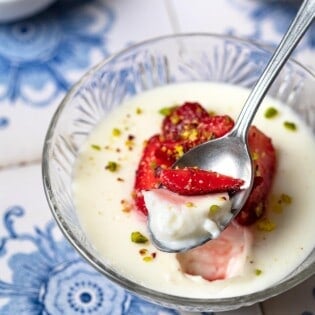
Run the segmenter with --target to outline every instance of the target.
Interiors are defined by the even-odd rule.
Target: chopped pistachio
[[[190,202],[186,202],[186,204],[185,204],[187,208],[195,207],[194,203]]]
[[[268,107],[270,108],[267,108],[264,114],[265,118],[272,118],[276,116],[277,116],[278,112],[278,110],[277,109],[273,107]]]
[[[154,170],[158,167],[158,164],[155,162],[157,161],[151,161],[150,163],[150,167],[153,171]]]
[[[262,274],[262,270],[260,269],[255,269],[255,275],[258,276]]]
[[[181,145],[175,145],[174,150],[175,148],[176,157],[179,158],[183,156],[184,152],[183,146]]]
[[[144,258],[143,256],[143,261],[147,262],[151,262],[153,259],[153,257],[151,256],[145,256]]]
[[[269,232],[273,231],[276,227],[276,224],[271,221],[270,219],[266,218],[263,219],[259,221],[258,221],[257,225],[258,229],[262,231]]]
[[[277,202],[272,206],[272,210],[276,213],[281,214],[283,212],[283,208],[282,203],[278,201],[279,202]]]
[[[253,152],[252,155],[252,159],[253,161],[257,161],[259,158],[259,154],[257,152]]]
[[[101,147],[99,145],[95,144],[91,144],[91,148],[95,150],[100,151],[101,149]]]
[[[175,125],[177,125],[180,121],[180,117],[177,115],[171,115],[170,119],[172,124]]]
[[[286,121],[283,123],[285,128],[291,131],[296,131],[297,129],[297,127],[295,123],[293,122]]]
[[[164,107],[159,110],[159,113],[164,116],[166,116],[170,115],[173,110],[176,109],[176,106],[172,106],[168,107]]]
[[[181,133],[181,137],[186,140],[194,141],[198,139],[198,133],[197,129],[193,128],[193,129],[186,130]]]
[[[132,210],[132,206],[131,203],[124,199],[121,200],[122,211],[126,213],[128,213]]]
[[[142,232],[136,231],[131,233],[131,241],[135,243],[142,244],[146,243],[148,242],[148,238],[141,233]]]
[[[113,128],[112,133],[113,136],[118,137],[121,135],[121,130],[118,128]]]
[[[281,201],[287,204],[291,204],[292,202],[292,197],[286,194],[281,194],[280,199],[281,197]]]
[[[125,145],[127,146],[129,150],[132,150],[135,144],[135,136],[130,134],[129,134],[126,141],[125,140]]]
[[[209,209],[209,213],[210,217],[211,215],[215,215],[220,209],[220,206],[216,205],[211,205]]]
[[[255,212],[256,217],[259,218],[260,218],[263,212],[264,208],[263,204],[261,201],[255,208],[254,210]]]
[[[118,170],[120,166],[117,162],[113,161],[109,161],[105,167],[105,169],[111,171],[109,172],[114,172],[118,171]]]
[[[142,255],[146,255],[148,252],[148,250],[144,248],[143,248],[139,250],[139,254]]]

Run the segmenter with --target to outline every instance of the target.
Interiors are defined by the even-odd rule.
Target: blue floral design
[[[43,106],[47,104],[62,92],[68,89],[73,82],[71,78],[71,71],[83,71],[91,65],[93,61],[91,57],[93,52],[96,51],[104,56],[108,54],[106,47],[106,35],[113,25],[114,19],[114,14],[110,8],[105,5],[104,1],[98,0],[64,0],[57,2],[46,11],[33,17],[14,23],[0,25],[0,101],[6,99],[12,102],[19,100],[26,104],[34,106]]]
[[[7,117],[1,116],[0,117],[0,129],[7,127],[9,124],[9,119]]]
[[[28,242],[36,249],[29,253],[14,253],[9,259],[9,267],[12,271],[12,278],[11,283],[0,278],[0,298],[5,298],[9,301],[0,308],[0,315],[11,315],[15,314],[24,315],[76,315],[80,314],[93,315],[121,315],[125,314],[134,315],[180,315],[177,311],[168,309],[149,303],[130,294],[101,275],[89,265],[85,263],[65,240],[56,241],[53,235],[55,225],[49,222],[45,230],[35,229],[33,234],[20,234],[16,231],[14,223],[18,217],[23,217],[25,210],[19,206],[13,206],[5,212],[4,217],[5,235],[0,235],[0,258],[9,253],[6,249],[11,241],[18,241],[24,249]]]
[[[286,31],[296,14],[299,6],[301,2],[299,1],[262,1],[256,4],[254,8],[249,10],[244,6],[234,1],[234,5],[238,7],[243,11],[248,10],[248,14],[251,20],[254,24],[253,31],[249,38],[256,40],[263,39],[263,30],[264,22],[267,22],[271,24],[275,32],[282,36]],[[315,48],[315,31],[314,33],[315,26],[313,25],[308,31],[303,41],[299,45],[299,49],[306,48]]]

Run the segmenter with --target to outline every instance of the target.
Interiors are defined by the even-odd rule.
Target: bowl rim
[[[95,73],[108,63],[128,53],[133,50],[156,42],[180,38],[204,37],[230,40],[239,43],[250,45],[269,53],[272,53],[274,49],[269,45],[262,44],[257,42],[239,37],[222,34],[203,32],[194,32],[192,33],[185,33],[164,35],[141,41],[133,45],[119,51],[104,59],[88,70],[70,89],[66,94],[58,106],[54,114],[48,127],[44,142],[42,154],[42,179],[46,198],[52,214],[60,229],[65,237],[79,254],[91,265],[102,274],[117,284],[130,291],[152,302],[159,302],[167,306],[186,310],[199,311],[211,310],[216,311],[222,307],[226,310],[231,310],[239,307],[251,305],[267,299],[284,292],[290,289],[304,281],[315,273],[315,264],[309,265],[297,275],[290,279],[284,281],[271,287],[245,295],[220,298],[192,298],[174,295],[169,294],[150,289],[121,276],[113,270],[108,270],[104,264],[85,249],[80,242],[71,232],[68,224],[57,214],[57,208],[51,188],[51,181],[49,171],[49,159],[52,146],[51,140],[56,125],[69,100],[76,94],[81,85],[85,83],[93,73]],[[315,72],[305,66],[290,56],[289,62],[295,64],[309,75],[315,79]]]

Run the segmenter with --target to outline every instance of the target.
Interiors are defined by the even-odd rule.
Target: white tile
[[[194,0],[196,1],[185,0],[171,0],[172,5],[177,18],[177,24],[180,32],[200,32],[221,33],[226,33],[230,31],[237,33],[250,34],[250,31],[252,24],[251,20],[247,18],[246,13],[247,9],[242,8],[245,4],[241,3],[241,8],[233,3],[236,1],[226,0],[214,1]],[[255,5],[252,1],[247,4],[250,8]]]
[[[296,287],[280,295],[270,299],[264,302],[263,305],[264,315],[292,315],[315,314],[315,275],[303,283]]]
[[[167,8],[164,4],[164,1],[158,0],[152,0],[148,1],[144,0],[108,0],[107,2],[114,10],[116,18],[109,36],[108,43],[111,51],[116,51],[124,47],[128,44],[134,43],[158,36],[172,34],[173,32],[172,24],[170,20]]]
[[[30,232],[36,227],[42,227],[50,220],[52,220],[52,216],[45,197],[42,183],[41,172],[41,168],[40,163],[28,166],[8,169],[0,171],[0,186],[1,190],[0,199],[0,217],[3,218],[4,213],[9,209],[13,207],[20,207],[24,209],[24,215],[21,215],[20,219],[16,216],[15,223],[16,227],[23,233]]]

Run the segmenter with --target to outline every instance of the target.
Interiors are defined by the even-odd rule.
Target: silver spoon
[[[302,4],[295,18],[280,43],[246,101],[238,117],[234,127],[229,133],[222,137],[202,144],[192,149],[183,155],[173,166],[181,168],[188,167],[197,167],[202,169],[214,171],[244,180],[244,184],[241,191],[235,194],[231,199],[232,205],[232,209],[231,213],[216,222],[218,227],[221,232],[225,229],[240,211],[244,205],[252,189],[254,175],[251,158],[248,150],[247,137],[249,127],[261,103],[269,88],[292,52],[314,19],[315,9],[315,0],[305,0]],[[186,251],[192,248],[203,244],[213,238],[210,233],[205,237],[196,239],[192,239],[188,242],[180,243],[177,248],[170,248],[167,243],[161,242],[152,231],[151,226],[150,213],[149,216],[149,229],[153,243],[162,251],[171,252],[177,252]]]

